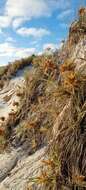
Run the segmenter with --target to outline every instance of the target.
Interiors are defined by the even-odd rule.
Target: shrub
[[[10,63],[8,64],[10,65],[5,66],[7,67],[2,68],[1,75],[0,74],[1,79],[5,80],[4,81],[8,79],[8,80],[13,76],[11,75],[15,75],[18,70],[21,69],[22,69],[26,66],[30,65],[31,64],[34,57],[34,55],[30,56],[24,59],[18,60],[14,61],[16,62]]]
[[[4,151],[2,150],[5,149],[6,144],[6,140],[5,140],[4,136],[0,136],[0,152]]]

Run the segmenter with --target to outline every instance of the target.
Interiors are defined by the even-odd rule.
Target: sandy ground
[[[6,84],[2,90],[0,90],[0,125],[2,125],[2,123],[7,120],[7,119],[9,115],[9,113],[14,112],[16,112],[18,108],[18,106],[14,105],[15,102],[20,103],[20,98],[21,97],[17,96],[17,92],[18,92],[24,88],[24,70],[20,70],[20,72],[19,70],[15,77],[12,78],[9,82],[9,84]],[[5,118],[5,120],[3,121],[3,118]]]

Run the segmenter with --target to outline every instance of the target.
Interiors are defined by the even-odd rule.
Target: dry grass
[[[5,129],[4,128],[0,128],[0,153],[4,152],[2,151],[6,149],[6,144],[5,133]]]
[[[19,102],[13,102],[13,106],[17,106],[18,107],[19,106]]]
[[[26,141],[28,145],[28,149],[30,150],[30,154],[34,153],[36,150],[44,145],[48,145],[48,159],[42,161],[42,163],[46,169],[42,170],[41,174],[35,178],[31,178],[30,180],[38,184],[43,184],[46,190],[61,190],[65,189],[74,190],[84,190],[86,187],[86,77],[81,75],[79,72],[75,71],[75,61],[69,58],[65,59],[64,64],[58,66],[52,56],[49,57],[44,55],[40,56],[36,56],[33,60],[33,65],[31,73],[25,72],[25,88],[23,94],[20,91],[16,94],[21,97],[21,104],[17,114],[11,113],[9,114],[9,118],[7,124],[7,134],[9,138],[12,133],[11,133],[15,126],[17,126],[15,132],[15,139],[17,138],[21,144]],[[55,123],[58,116],[69,102],[70,103],[62,118],[59,126],[57,126],[56,136],[53,136],[53,132],[52,128]],[[16,62],[15,66],[11,65],[8,70],[9,71],[6,75],[10,76],[9,73],[12,75],[20,68],[25,65]],[[26,66],[27,61],[23,62]]]
[[[8,95],[4,96],[3,100],[6,102],[10,101],[11,98],[13,94]]]
[[[60,172],[62,177],[62,181],[61,184],[64,183],[64,180],[67,180],[67,183],[72,185],[71,186],[70,190],[71,189],[75,187],[78,189],[85,189],[86,185],[86,165],[85,161],[86,157],[86,128],[85,130],[86,126],[86,79],[82,76],[78,76],[78,72],[76,75],[76,77],[77,89],[75,84],[74,82],[75,78],[74,76],[73,81],[69,80],[69,78],[67,75],[68,85],[69,86],[65,86],[65,93],[67,92],[71,84],[72,84],[73,92],[72,89],[70,95],[71,103],[69,109],[65,115],[65,121],[63,117],[63,119],[61,125],[58,129],[58,133],[57,137],[55,141],[53,141],[53,145],[56,144],[60,146],[58,146],[58,150],[59,154],[58,155],[61,163]],[[62,81],[62,83],[64,89],[64,84]],[[66,72],[65,70],[65,74],[67,74]]]
[[[1,122],[2,121],[5,121],[5,117],[0,117]]]
[[[2,88],[7,80],[11,79],[12,77],[13,76],[14,76],[19,69],[23,69],[26,65],[27,66],[31,64],[34,57],[33,55],[29,57],[24,59],[18,60],[14,61],[16,62],[11,63],[3,68],[1,69],[0,76],[0,88]]]
[[[61,79],[59,84],[57,85],[56,81],[50,76],[52,75],[47,75],[48,77],[46,78],[42,78],[41,82],[41,84],[43,80],[45,83],[45,89],[43,94],[41,98],[38,93],[37,94],[37,100],[36,98],[36,94],[32,105],[30,108],[30,112],[32,108],[33,112],[37,112],[38,107],[38,110],[45,110],[43,111],[50,114],[48,115],[51,115],[52,124],[53,126],[54,122],[58,115],[62,110],[70,98],[70,105],[67,112],[61,122],[61,124],[58,129],[58,133],[56,139],[53,139],[53,141],[51,145],[50,143],[49,155],[49,159],[42,162],[46,165],[47,165],[48,169],[44,171],[43,171],[42,175],[41,175],[34,179],[31,179],[36,183],[41,184],[41,183],[45,185],[45,190],[47,189],[51,190],[52,189],[56,190],[57,189],[67,189],[71,190],[75,188],[81,190],[86,188],[86,164],[85,160],[86,154],[86,102],[86,78],[82,76],[79,72],[75,72],[75,65],[73,60],[68,60],[67,58],[67,61],[61,66],[60,67],[60,75]],[[43,131],[46,136],[47,128],[42,128],[42,123],[41,121],[40,131],[44,130]],[[34,92],[38,92],[36,90],[38,87],[37,85]],[[58,105],[56,111],[55,108],[56,104]],[[37,113],[36,118],[39,118]],[[50,137],[50,135],[48,139],[49,141]],[[32,82],[34,81],[31,78]],[[55,102],[53,101],[56,100]]]
[[[6,141],[4,137],[5,136],[0,136],[0,153],[4,152],[2,151],[5,150],[6,146]]]
[[[41,175],[36,178],[32,180],[39,184],[40,183],[44,184],[46,190],[56,190],[56,188],[62,190],[66,184],[67,181],[68,187],[71,186],[70,190],[71,189],[76,186],[83,186],[85,182],[86,171],[85,160],[85,146],[86,140],[85,142],[86,137],[85,130],[84,125],[85,127],[86,105],[86,81],[85,77],[81,76],[80,73],[76,73],[74,69],[75,65],[73,60],[69,60],[67,59],[64,64],[57,68],[58,78],[56,79],[53,74],[55,70],[52,66],[50,72],[50,67],[48,64],[46,72],[43,66],[38,66],[34,68],[32,74],[25,73],[26,87],[25,87],[23,96],[21,100],[21,106],[18,113],[15,114],[10,112],[9,117],[8,126],[7,128],[9,133],[8,138],[10,134],[11,135],[10,131],[17,121],[19,125],[16,129],[15,138],[19,139],[20,142],[26,141],[28,145],[28,149],[30,150],[30,154],[34,153],[38,148],[49,142],[52,135],[52,126],[54,125],[55,121],[59,114],[70,99],[71,103],[69,108],[68,113],[65,113],[66,115],[59,128],[59,134],[50,146],[49,152],[49,156],[48,160],[43,160],[43,164],[47,167],[47,170],[43,170]],[[60,76],[60,81],[57,80]],[[20,97],[22,95],[18,92]]]
[[[43,56],[37,56],[37,57],[33,59],[33,66],[34,64],[37,68],[38,66],[43,70],[44,74],[49,74],[50,76],[50,74],[55,78],[57,74],[58,76],[58,67],[55,57],[51,55],[47,56],[45,55],[41,55]]]
[[[51,147],[51,149],[49,151],[49,158],[45,160],[43,160],[41,161],[43,166],[40,175],[35,177],[29,178],[29,181],[28,186],[29,188],[29,184],[34,183],[37,185],[42,185],[42,187],[46,190],[56,190],[57,188],[57,179],[61,180],[60,179],[59,175],[60,169],[59,171],[60,167],[60,163],[59,159],[57,155],[57,148],[55,147]],[[33,185],[31,185],[30,186],[33,190]]]

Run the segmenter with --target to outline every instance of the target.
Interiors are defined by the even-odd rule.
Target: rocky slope
[[[79,12],[79,20],[70,27],[69,38],[60,52],[60,56],[53,64],[53,58],[35,57],[31,67],[25,75],[24,74],[25,67],[17,72],[16,76],[12,77],[6,85],[0,91],[0,139],[4,136],[5,144],[1,150],[0,159],[0,190],[46,190],[70,190],[74,189],[84,190],[86,187],[86,120],[86,22],[82,19],[86,17],[86,9],[82,8]],[[58,66],[58,59],[64,63]],[[18,119],[16,121],[13,113],[17,114]],[[11,125],[9,118],[11,114],[11,120]],[[5,130],[7,133],[3,134]],[[1,140],[1,146],[3,143]]]
[[[17,92],[22,88],[24,87],[24,81],[23,72],[20,74],[19,72],[17,76],[11,79],[9,83],[8,83],[4,86],[3,90],[0,91],[0,110],[1,124],[2,126],[2,120],[6,121],[9,116],[9,113],[13,112],[17,112],[16,111],[19,101],[19,97],[17,96]],[[13,105],[15,104],[16,101],[17,103],[17,105]],[[5,120],[3,119],[1,118],[5,118]]]

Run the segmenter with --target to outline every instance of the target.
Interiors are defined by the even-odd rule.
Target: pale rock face
[[[80,41],[76,46],[74,49],[73,56],[73,58],[78,59],[85,59],[86,57],[86,37],[82,40],[80,40]]]
[[[6,153],[0,154],[0,190],[27,190],[29,179],[29,178],[36,177],[40,175],[43,167],[42,160],[47,156],[45,152],[46,152],[46,147],[45,147],[38,150],[33,154],[30,156],[25,156],[20,153],[20,150],[19,152],[14,150],[13,149],[11,153]],[[0,115],[3,116],[8,117],[8,115],[10,111],[11,108],[12,110],[12,105],[14,100],[19,101],[16,96],[16,89],[19,88],[18,84],[21,87],[24,83],[24,79],[21,75],[20,79],[18,76],[10,81],[9,85],[5,87],[1,92],[0,90],[0,104],[2,104],[2,108],[0,108]],[[71,53],[72,60],[73,58],[76,65],[75,70],[81,72],[79,73],[86,76],[86,37],[78,43]],[[69,112],[70,108],[71,100],[68,100],[67,104],[66,104],[56,120],[55,124],[53,127],[53,138],[55,138],[57,134],[58,136],[59,134],[59,128],[64,120],[67,119],[66,115],[69,115],[70,118],[72,116],[70,116]],[[44,185],[39,186],[35,184],[32,184],[33,188],[33,190],[45,190],[43,186]],[[10,100],[8,101],[10,102],[4,103],[3,100],[5,95],[12,95]]]
[[[75,71],[77,71],[81,73],[79,74],[86,76],[86,38],[85,38],[80,42],[78,43],[75,49],[74,56],[76,66]]]
[[[4,178],[0,178],[3,181],[0,184],[0,190],[27,190],[27,188],[31,183],[29,185],[29,178],[34,177],[40,176],[42,168],[42,160],[44,159],[45,155],[45,149],[46,149],[45,147],[39,150],[35,153],[32,155],[28,157],[26,157],[20,160],[18,160],[18,156],[17,154],[13,156],[14,155],[10,155],[10,158],[9,156],[5,154],[6,155],[1,155],[0,162],[1,164],[1,160],[3,160],[3,164],[4,165],[0,166],[0,174],[2,170],[2,174],[0,176],[2,175],[3,177]],[[33,190],[42,190],[43,188],[35,184],[36,185],[31,185],[33,186]],[[5,178],[4,180],[2,179]]]
[[[6,84],[2,90],[0,90],[0,117],[1,119],[3,117],[5,118],[4,122],[8,119],[9,115],[9,113],[15,112],[14,113],[18,110],[18,106],[15,106],[13,105],[15,101],[16,102],[19,104],[20,104],[20,99],[17,95],[17,93],[19,90],[23,90],[24,86],[24,81],[25,83],[24,79],[23,74],[19,75],[18,75],[14,77],[12,77],[14,78],[10,80],[9,83]],[[0,121],[0,126],[2,126],[3,122],[0,118]]]
[[[0,190],[27,190],[29,178],[38,176],[41,174],[42,164],[42,160],[44,159],[45,155],[45,147],[40,149],[35,153],[30,156],[28,156],[28,152],[25,152],[22,148],[14,149],[12,146],[10,152],[3,152],[3,154],[0,154]],[[20,97],[16,97],[18,96],[16,94],[18,90],[23,90],[24,86],[25,86],[24,73],[23,71],[19,73],[9,81],[9,84],[6,84],[2,90],[0,92],[0,117],[5,117],[5,121],[1,121],[0,119],[0,125],[2,126],[3,123],[8,119],[9,115],[12,111],[12,109],[16,112],[18,108],[13,106],[13,104],[15,101],[20,103]],[[33,190],[42,190],[43,188],[43,186],[35,185],[33,183]],[[8,101],[4,100],[4,97],[10,97]]]
[[[5,178],[6,176],[7,178],[8,173],[14,168],[17,163],[17,159],[18,160],[16,153],[15,155],[15,152],[13,152],[9,154],[5,153],[1,155],[0,156],[0,182],[4,180]]]

